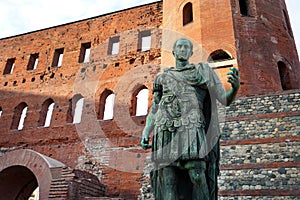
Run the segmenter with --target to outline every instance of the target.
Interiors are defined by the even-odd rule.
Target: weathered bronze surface
[[[173,54],[176,60],[176,67],[166,68],[164,72],[156,77],[153,88],[153,92],[154,96],[151,109],[147,117],[146,125],[143,131],[141,144],[144,149],[152,148],[152,158],[155,168],[151,173],[151,182],[155,198],[158,200],[175,200],[179,199],[194,200],[213,200],[217,199],[217,177],[219,173],[219,137],[220,135],[216,100],[227,107],[234,99],[238,91],[240,84],[240,80],[238,70],[233,68],[227,73],[228,77],[228,81],[232,86],[230,90],[225,91],[220,81],[214,71],[205,63],[200,63],[196,65],[189,63],[189,59],[193,53],[193,43],[187,39],[180,39],[175,42],[173,48]],[[153,131],[152,145],[149,144],[149,135]]]

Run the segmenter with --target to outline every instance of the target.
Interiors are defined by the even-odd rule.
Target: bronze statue
[[[156,200],[177,200],[182,199],[189,200],[213,200],[217,199],[217,177],[219,173],[219,129],[216,102],[216,100],[227,106],[232,103],[238,91],[240,84],[238,70],[233,68],[227,73],[228,77],[228,81],[232,87],[226,92],[217,76],[208,64],[202,63],[195,65],[188,62],[193,53],[193,45],[191,41],[187,39],[179,39],[174,43],[173,50],[173,54],[176,60],[176,67],[166,68],[164,72],[156,77],[153,88],[153,100],[151,109],[147,117],[146,125],[143,131],[141,144],[144,149],[152,148],[152,160],[156,168],[151,173],[151,183]],[[149,144],[149,134],[154,130],[152,145]]]

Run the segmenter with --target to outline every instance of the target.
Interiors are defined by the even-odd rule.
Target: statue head
[[[193,54],[193,45],[191,41],[185,38],[182,38],[176,41],[175,42],[173,46],[173,50],[172,52],[176,60],[183,61],[188,61],[189,59]]]

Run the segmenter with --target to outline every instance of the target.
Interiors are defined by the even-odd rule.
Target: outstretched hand
[[[231,85],[233,89],[238,90],[240,86],[240,81],[239,72],[235,67],[234,69],[233,67],[229,69],[232,71],[227,73],[228,77],[227,83],[228,81]]]

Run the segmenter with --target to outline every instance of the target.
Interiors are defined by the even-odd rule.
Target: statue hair
[[[193,50],[193,44],[189,39],[185,38],[181,38],[177,40],[174,42],[173,48],[173,52],[175,49],[178,41],[183,40],[187,41],[190,45],[191,49],[192,52]]]

